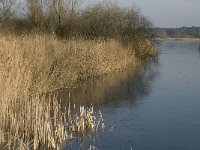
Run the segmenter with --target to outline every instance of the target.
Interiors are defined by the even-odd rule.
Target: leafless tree
[[[77,7],[83,0],[26,0],[27,5],[28,19],[38,28],[50,28],[54,30],[56,28],[60,28],[63,23],[67,21],[68,16],[75,14]]]
[[[14,10],[15,0],[0,0],[0,20],[3,21],[7,20],[8,19],[14,14],[14,12],[15,8]]]
[[[37,27],[41,27],[43,22],[43,11],[42,7],[43,1],[41,0],[27,0],[27,10],[28,8],[27,15],[29,20]]]

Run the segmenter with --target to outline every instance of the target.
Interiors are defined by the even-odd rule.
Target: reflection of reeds
[[[128,69],[127,69],[122,72],[115,73],[106,75],[105,76],[94,79],[89,80],[83,85],[79,87],[68,89],[66,89],[58,90],[58,97],[62,100],[63,106],[64,104],[66,99],[68,99],[68,95],[65,93],[71,92],[71,102],[72,102],[78,105],[86,105],[84,104],[90,105],[91,103],[94,104],[102,104],[108,102],[108,97],[105,96],[112,94],[108,92],[114,92],[115,90],[119,90],[118,88],[122,86],[126,87],[124,88],[131,88],[132,84],[132,81],[137,72],[139,72],[141,67],[143,67],[145,66],[141,64],[139,65],[138,63],[138,66],[133,66]],[[119,94],[122,92],[115,92]],[[143,84],[140,85],[143,86]],[[129,91],[128,89],[126,90]]]
[[[58,90],[58,97],[63,101],[61,101],[64,106],[65,102],[68,97],[69,96],[65,94],[70,91],[71,93],[71,102],[75,103],[77,105],[85,105],[90,106],[88,105],[93,104],[94,106],[115,107],[120,107],[118,106],[113,106],[118,104],[119,105],[124,102],[130,101],[131,103],[135,101],[136,102],[138,98],[138,96],[141,97],[144,95],[148,94],[151,90],[151,84],[152,82],[158,74],[157,70],[158,66],[159,65],[155,62],[150,62],[152,63],[138,65],[138,67],[135,67],[127,69],[122,72],[115,73],[113,74],[109,74],[102,77],[100,77],[94,80],[93,79],[88,81],[83,85],[79,87],[70,89],[66,89]]]

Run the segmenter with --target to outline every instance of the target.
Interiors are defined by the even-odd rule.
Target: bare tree
[[[4,21],[8,19],[14,14],[14,12],[15,8],[14,10],[15,0],[0,0],[0,20],[2,21],[3,20]]]
[[[83,0],[26,0],[28,12],[28,19],[38,28],[52,28],[50,29],[60,28],[64,22],[66,22],[69,15],[69,14],[73,14],[75,13],[78,6]]]
[[[77,7],[84,1],[82,0],[69,0],[71,4],[71,13],[77,12],[76,11]]]
[[[28,10],[27,15],[29,20],[38,28],[42,27],[43,21],[43,7],[42,9],[43,0],[27,0],[27,6]]]

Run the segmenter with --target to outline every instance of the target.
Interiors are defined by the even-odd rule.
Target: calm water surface
[[[101,150],[171,150],[200,150],[200,50],[198,49],[200,42],[188,41],[163,41],[157,45],[160,53],[158,60],[145,66],[135,74],[133,70],[128,71],[117,75],[111,75],[86,84],[81,88],[72,90],[71,93],[72,101],[78,105],[88,105],[93,104],[96,110],[101,110],[106,124],[106,128],[104,133],[95,135],[91,138],[86,137],[86,136],[73,141],[71,145],[66,146],[66,150],[87,149],[92,145]],[[66,91],[61,91],[60,95],[63,100],[66,95]]]

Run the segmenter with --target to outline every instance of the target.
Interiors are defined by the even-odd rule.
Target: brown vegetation
[[[51,35],[26,35],[22,36],[10,35],[0,35],[0,55],[1,59],[0,66],[0,84],[1,98],[0,96],[1,110],[0,117],[2,121],[0,125],[1,129],[1,145],[6,149],[15,149],[18,147],[26,149],[32,145],[37,148],[39,145],[46,146],[55,147],[55,144],[61,146],[65,140],[71,139],[65,135],[69,128],[65,122],[67,117],[66,112],[61,111],[61,108],[57,102],[56,98],[47,100],[42,96],[36,94],[36,96],[27,96],[36,93],[41,93],[63,87],[69,87],[74,86],[89,78],[121,70],[131,65],[137,65],[138,62],[133,52],[129,49],[124,47],[119,43],[113,40],[106,41],[98,40],[87,40],[81,39],[61,40]],[[75,119],[77,123],[76,127],[82,121]],[[53,110],[57,111],[51,116],[49,116]],[[57,132],[62,133],[58,138]],[[79,127],[82,129],[85,127]]]
[[[135,56],[134,51],[127,47],[123,47],[120,43],[114,40],[105,41],[99,40],[86,40],[82,39],[60,40],[54,36],[42,35],[37,35],[24,36],[6,35],[0,35],[0,41],[1,49],[0,47],[1,61],[0,65],[1,67],[1,75],[0,73],[2,87],[8,87],[8,89],[12,88],[15,93],[21,93],[34,92],[43,92],[45,91],[63,87],[69,87],[89,78],[105,74],[124,69],[130,65],[136,65],[138,62]],[[14,97],[18,97],[20,95],[13,95]],[[14,94],[13,92],[9,94]]]
[[[26,0],[26,10],[24,16],[20,18],[15,16],[2,22],[0,18],[0,25],[2,32],[9,31],[19,34],[40,32],[43,33],[53,34],[63,39],[68,39],[74,37],[79,38],[81,37],[85,39],[101,39],[106,40],[113,39],[125,45],[131,45],[134,51],[139,54],[138,49],[141,42],[145,45],[146,41],[153,41],[152,25],[150,21],[146,17],[142,15],[138,9],[134,8],[121,8],[115,4],[109,3],[102,3],[90,6],[82,10],[80,9],[78,10],[76,6],[81,2],[78,0],[50,0],[52,1],[44,0]]]
[[[44,95],[37,95],[32,96],[25,99],[14,99],[11,101],[7,100],[1,101],[0,107],[1,109],[1,113],[0,117],[1,121],[0,126],[0,149],[10,149],[14,150],[19,149],[19,150],[36,149],[62,149],[65,143],[69,142],[75,138],[75,134],[84,134],[84,132],[89,131],[92,135],[98,128],[102,129],[105,127],[102,116],[101,112],[95,116],[93,111],[93,107],[89,108],[80,107],[80,113],[72,112],[70,108],[70,103],[68,109],[61,110],[61,106],[56,97],[49,96],[47,99]],[[95,117],[98,116],[98,118]]]
[[[130,66],[134,68],[145,59],[154,56],[155,51],[150,31],[151,23],[135,9],[123,9],[115,5],[98,5],[90,7],[80,12],[75,9],[78,3],[66,0],[50,1],[27,0],[27,13],[25,18],[9,17],[9,10],[12,5],[8,5],[8,18],[0,18],[0,86],[0,117],[1,121],[0,126],[0,149],[25,149],[32,148],[37,149],[42,147],[53,148],[61,148],[64,142],[71,139],[72,131],[83,132],[86,128],[95,130],[99,124],[96,121],[93,113],[93,109],[87,110],[81,108],[79,117],[72,117],[70,113],[71,109],[62,109],[56,97],[45,97],[43,93],[65,87],[72,87],[83,82],[87,79],[122,70]],[[1,7],[4,1],[0,1],[0,14],[1,12]],[[101,113],[99,121],[103,121]]]

